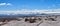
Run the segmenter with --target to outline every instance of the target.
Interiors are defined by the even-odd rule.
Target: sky
[[[0,10],[26,10],[24,9],[29,10],[55,10],[53,9],[57,10],[55,9],[60,9],[60,0],[0,0]]]

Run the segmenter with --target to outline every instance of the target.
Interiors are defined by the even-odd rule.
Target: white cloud
[[[11,3],[7,3],[6,5],[13,5]]]
[[[13,4],[9,3],[0,3],[0,6],[9,6],[7,5],[11,6]]]
[[[0,3],[0,6],[5,5],[7,4],[5,3]]]
[[[33,14],[40,13],[60,13],[60,11],[56,10],[28,10],[24,9],[26,10],[20,10],[8,11],[0,11],[0,14],[30,14],[35,13]]]

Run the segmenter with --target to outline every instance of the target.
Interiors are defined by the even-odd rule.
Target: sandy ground
[[[24,19],[20,21],[11,21],[4,25],[1,26],[60,26],[60,19],[59,21],[60,18],[58,18],[57,21],[38,21],[35,23],[24,22]],[[42,23],[41,24],[41,22],[42,22]]]
[[[39,22],[33,23],[24,22],[23,20],[21,21],[12,21],[7,23],[7,24],[1,26],[36,26],[38,23]]]

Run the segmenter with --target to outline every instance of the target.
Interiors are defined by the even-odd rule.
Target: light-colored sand
[[[32,23],[24,22],[23,20],[21,21],[12,21],[4,25],[1,26],[35,26],[39,23]]]
[[[60,18],[57,19],[59,21],[37,21],[36,23],[29,23],[29,22],[24,22],[24,19],[20,21],[11,21],[4,25],[1,26],[60,26],[60,20],[59,20]],[[42,22],[41,24],[40,22]],[[40,23],[40,24],[39,23]]]

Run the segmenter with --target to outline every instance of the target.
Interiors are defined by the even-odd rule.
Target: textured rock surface
[[[47,20],[39,21],[38,21],[34,23],[24,22],[24,19],[20,21],[11,21],[4,25],[1,26],[60,26],[60,18],[57,18],[57,21],[47,21],[49,20],[45,21]],[[39,25],[39,23],[40,23],[40,24]]]

